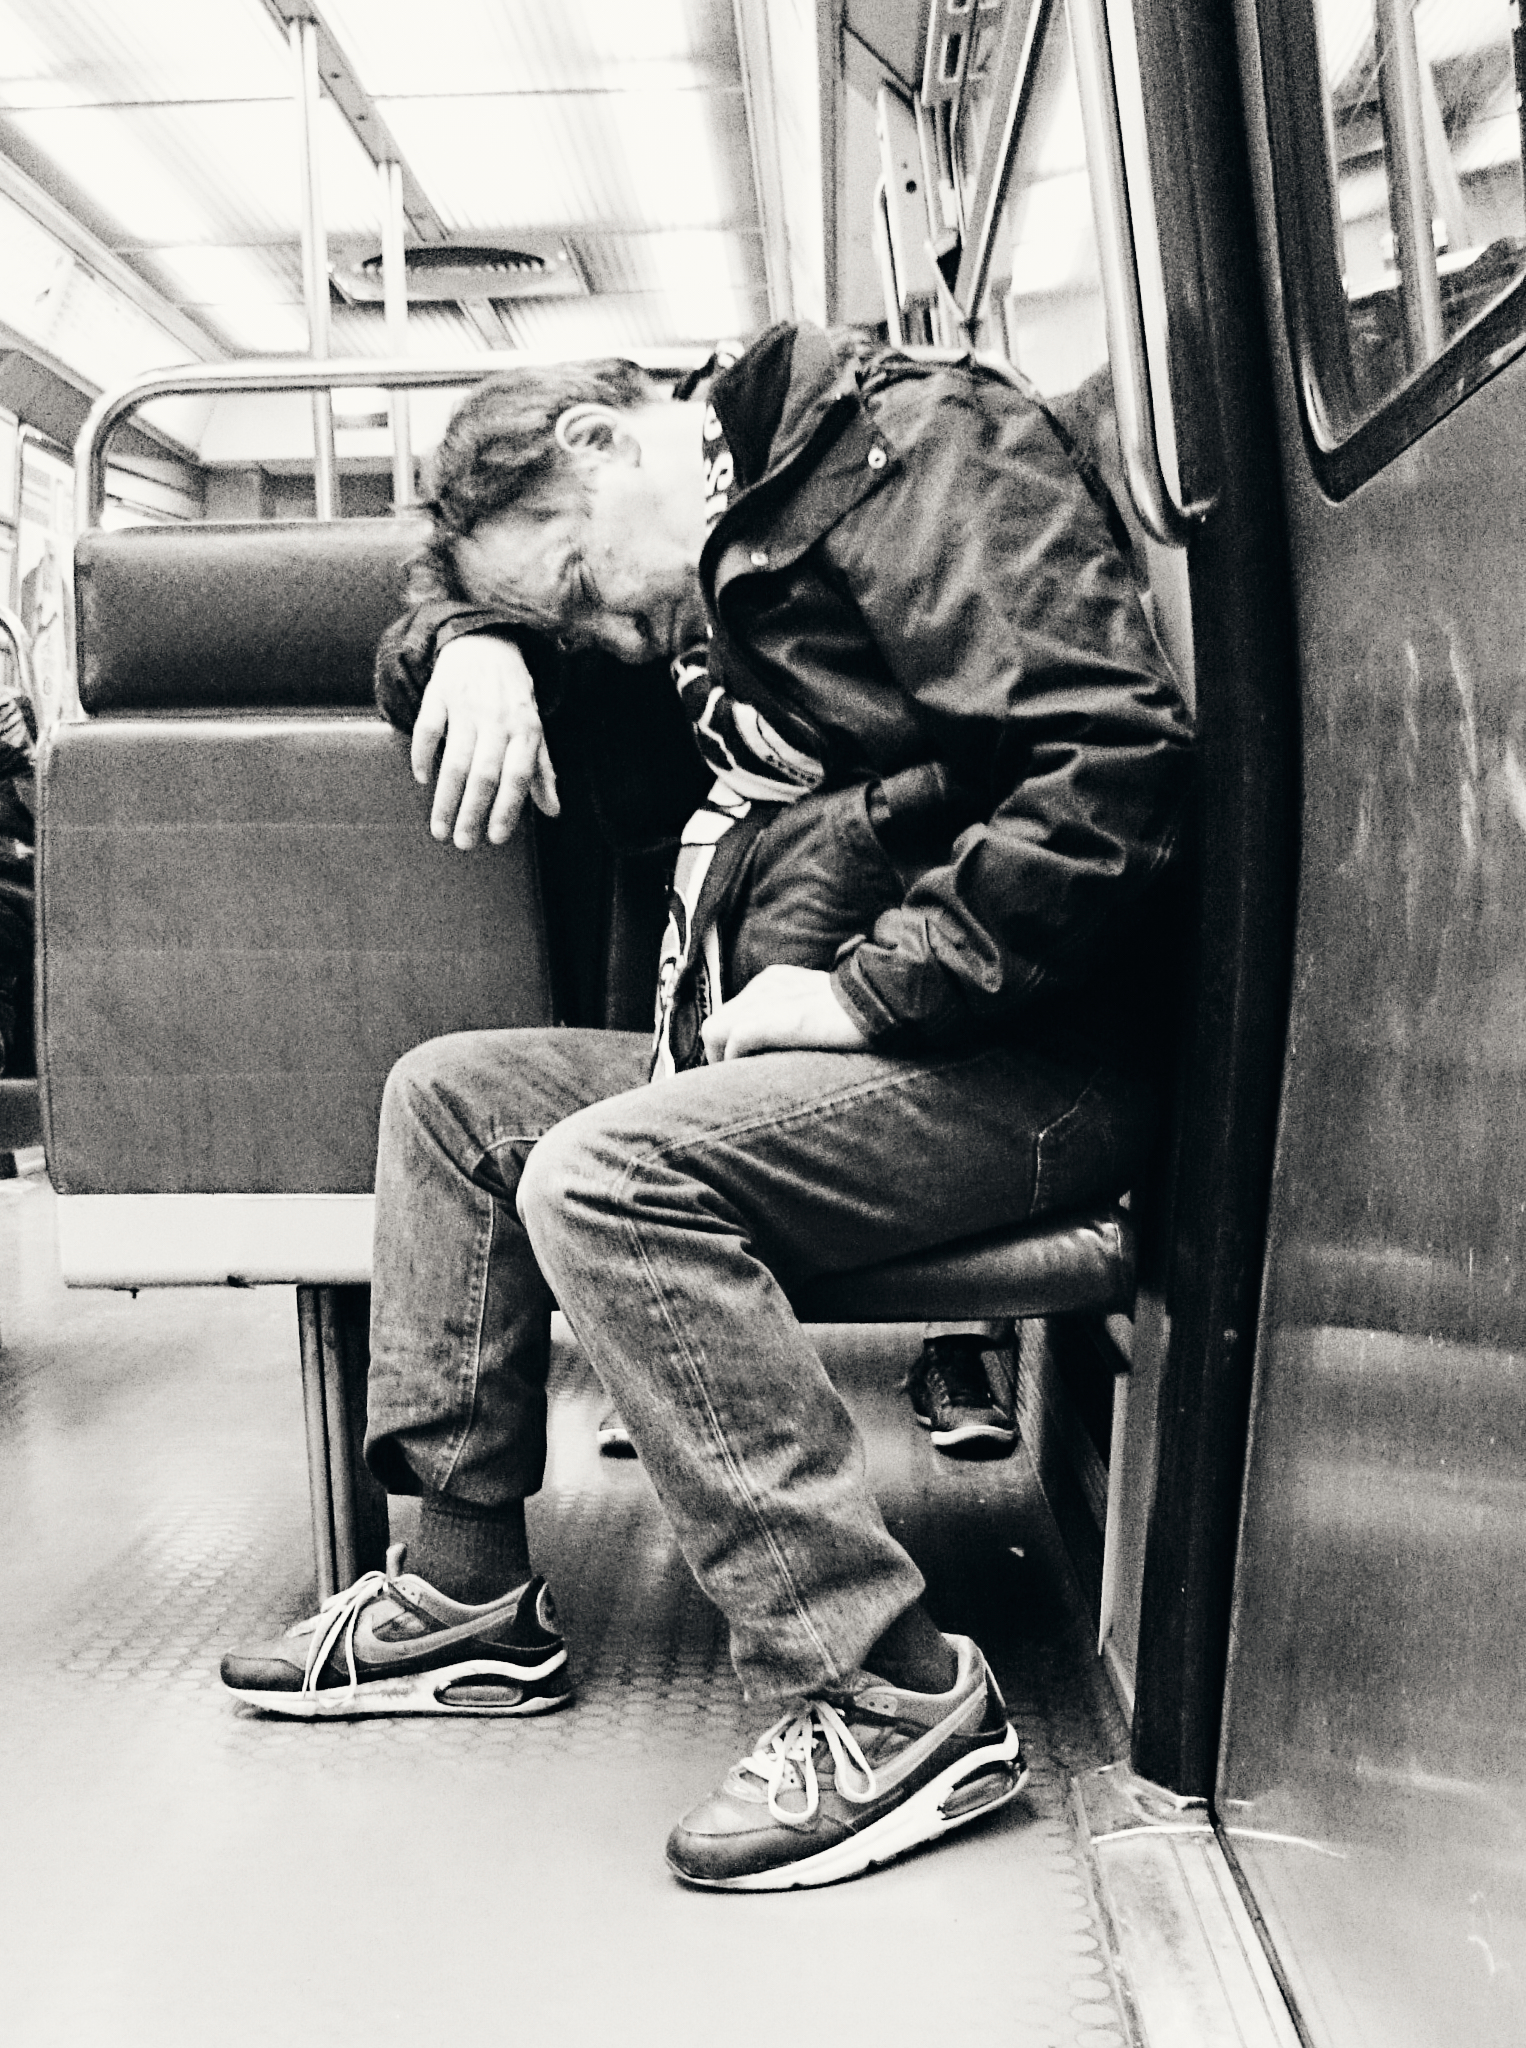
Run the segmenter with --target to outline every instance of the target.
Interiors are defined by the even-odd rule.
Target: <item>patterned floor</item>
[[[1035,1762],[1030,1790],[990,1822],[882,1873],[829,1891],[761,1898],[688,1894],[668,1877],[660,1852],[668,1827],[758,1732],[731,1675],[716,1617],[686,1576],[639,1466],[600,1460],[592,1441],[599,1393],[575,1354],[558,1354],[551,1477],[533,1512],[537,1559],[555,1586],[574,1652],[579,1705],[546,1722],[280,1724],[229,1700],[214,1677],[222,1646],[274,1632],[312,1605],[294,1302],[284,1291],[68,1296],[55,1279],[50,1190],[28,1178],[0,1184],[0,1539],[8,1595],[0,1673],[0,2036],[12,2048],[251,2048],[536,2041],[899,2048],[961,2038],[1018,2048],[1126,2048],[1066,1805],[1068,1775],[1120,1754],[1121,1729],[1087,1655],[1072,1588],[1026,1461],[958,1466],[934,1455],[893,1391],[907,1340],[894,1332],[824,1332],[824,1355],[862,1420],[887,1515],[928,1571],[934,1614],[986,1647]]]

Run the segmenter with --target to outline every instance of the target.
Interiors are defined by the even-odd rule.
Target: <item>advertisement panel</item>
[[[65,457],[24,430],[21,437],[20,492],[15,607],[31,640],[34,677],[34,700],[40,734],[49,730],[61,720],[80,717],[74,657],[73,554],[73,466]]]

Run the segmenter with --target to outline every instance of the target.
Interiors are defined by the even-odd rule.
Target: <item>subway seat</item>
[[[327,1350],[333,1370],[307,1386],[320,1584],[374,1556],[375,1541],[340,1531],[326,1571],[320,1541],[320,1478],[342,1524],[348,1492],[367,1483],[353,1451],[357,1375],[363,1407],[364,1322],[378,1110],[388,1070],[413,1045],[450,1031],[553,1023],[552,981],[535,832],[529,820],[508,845],[463,858],[429,836],[429,793],[412,780],[406,742],[377,716],[370,691],[374,646],[400,605],[404,565],[420,534],[409,520],[90,531],[76,551],[81,698],[89,717],[54,732],[39,764],[38,997],[41,1111],[66,1284],[87,1287],[296,1284],[305,1352]],[[1128,1312],[1134,1299],[1134,1241],[1127,1213],[1106,1207],[809,1283],[795,1299],[804,1319],[874,1321]]]
[[[42,1107],[66,1281],[75,1286],[354,1284],[368,1281],[376,1122],[386,1072],[409,1047],[444,1032],[553,1022],[550,974],[532,830],[466,860],[428,835],[429,794],[412,780],[405,743],[373,711],[370,673],[376,641],[399,607],[404,564],[420,538],[413,521],[347,521],[93,531],[77,547],[81,699],[91,717],[54,734],[40,773],[39,921]],[[1126,1310],[1133,1301],[1133,1238],[1126,1213],[1109,1207],[807,1284],[796,1305],[815,1320],[868,1320]]]

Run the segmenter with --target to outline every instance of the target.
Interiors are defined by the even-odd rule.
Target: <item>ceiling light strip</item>
[[[222,355],[206,332],[114,253],[4,155],[0,153],[0,190],[91,271],[102,285],[128,301],[199,361],[216,362]]]

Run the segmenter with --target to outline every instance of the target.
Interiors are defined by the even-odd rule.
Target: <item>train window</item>
[[[992,337],[1040,391],[1054,396],[1073,390],[1107,362],[1107,344],[1096,239],[1073,57],[1064,7],[1036,0],[1039,13],[1003,211],[993,236],[989,296]],[[975,44],[955,125],[955,166],[966,207],[974,200],[980,166],[989,148],[1002,83],[991,30]],[[1007,26],[1009,34],[1026,27],[1021,20]]]
[[[1343,496],[1496,369],[1526,340],[1526,197],[1523,193],[1521,83],[1526,71],[1516,0],[1298,0],[1276,10],[1280,62],[1269,63],[1290,303],[1315,456],[1328,488]]]

